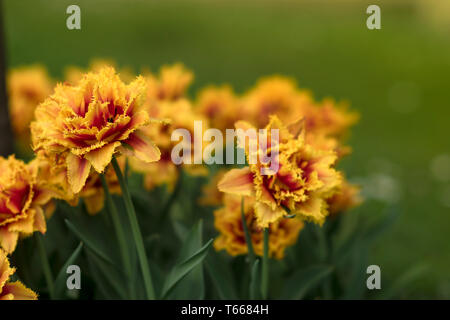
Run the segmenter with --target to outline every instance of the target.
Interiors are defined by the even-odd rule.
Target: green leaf
[[[252,240],[250,233],[248,229],[247,222],[245,215],[244,208],[244,197],[242,197],[241,200],[241,219],[244,232],[247,246],[248,250],[248,256],[251,264],[253,264],[255,259],[255,255],[253,247]]]
[[[204,299],[205,291],[205,283],[204,278],[203,265],[199,264],[184,278],[176,286],[172,293],[168,298],[171,299],[177,299],[179,300],[184,299],[199,300]],[[186,259],[197,251],[202,245],[203,223],[201,219],[192,229],[190,232],[186,229],[185,236],[180,238],[184,244],[180,252],[177,262],[179,263]],[[192,287],[197,288],[193,293]],[[177,224],[181,227],[185,227],[179,223]]]
[[[211,239],[202,247],[193,254],[183,261],[175,266],[171,271],[166,280],[163,288],[161,296],[163,299],[167,297],[178,283],[191,272],[194,268],[202,263],[207,256],[207,252],[209,248],[213,241],[213,239]],[[185,246],[189,247],[191,245],[188,241]],[[191,233],[191,234],[197,230],[195,226]],[[189,241],[191,237],[188,237]]]
[[[207,256],[205,264],[207,272],[212,280],[218,293],[220,298],[224,300],[237,300],[238,298],[236,291],[235,282],[232,275],[232,272],[227,261],[218,254],[213,251]]]
[[[204,299],[205,291],[205,284],[203,270],[203,266],[201,263],[191,271],[175,286],[171,294],[166,297],[170,299],[197,299],[199,300]],[[186,232],[186,236],[182,238],[183,245],[177,260],[177,264],[181,263],[197,252],[202,245],[203,223],[201,219],[189,232]],[[192,287],[196,288],[195,292],[192,291]]]
[[[253,265],[251,270],[250,291],[250,299],[254,300],[259,299],[260,295],[260,286],[259,288],[260,282],[260,276],[259,263],[259,259],[256,259]]]
[[[101,248],[101,242],[97,241],[90,236],[90,235],[86,233],[81,231],[81,228],[76,227],[74,224],[69,221],[70,220],[65,219],[65,222],[67,226],[74,234],[77,237],[91,250],[98,256],[104,260],[105,261],[113,265],[114,265],[114,263],[107,253],[105,248]]]
[[[301,269],[294,273],[290,278],[286,280],[286,284],[281,299],[289,299],[298,300],[304,298],[308,291],[314,288],[320,284],[326,277],[330,275],[333,269],[331,266],[323,265],[315,265]]]
[[[176,219],[172,219],[172,222],[173,228],[177,237],[182,241],[187,238],[189,234],[189,230],[178,220]],[[177,205],[174,205],[173,208],[177,209],[182,210],[181,206]]]
[[[362,242],[360,242],[353,250],[349,260],[345,267],[345,279],[343,285],[344,289],[340,299],[344,300],[348,300],[363,299],[366,291],[367,290],[366,283],[367,276],[366,269],[368,265],[368,250],[367,245]]]
[[[89,249],[86,251],[89,259],[88,260],[91,273],[95,280],[96,285],[98,285],[106,299],[126,299],[127,287],[123,280],[127,281],[125,276],[119,272],[117,270],[114,266],[110,265]]]
[[[83,246],[83,245],[82,241],[80,243],[72,254],[63,266],[57,276],[55,282],[55,296],[58,298],[62,298],[64,293],[64,289],[66,288],[66,280],[67,276],[66,271],[68,267],[74,263],[80,254]]]

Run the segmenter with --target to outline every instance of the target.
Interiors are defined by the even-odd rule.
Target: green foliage
[[[85,244],[92,252],[105,261],[110,264],[114,264],[111,257],[112,253],[105,253],[108,251],[108,247],[103,246],[101,239],[92,239],[98,233],[85,233],[86,229],[76,227],[75,225],[68,220],[65,220],[67,226],[69,230],[73,232],[75,236],[85,243]]]
[[[77,247],[72,254],[68,259],[59,272],[56,278],[55,283],[55,297],[58,298],[62,298],[64,297],[64,293],[66,286],[66,275],[67,277],[66,271],[68,267],[69,266],[74,264],[81,253],[83,247],[83,243],[81,242]]]
[[[286,284],[283,293],[281,297],[283,299],[297,299],[295,300],[303,299],[308,292],[309,291],[320,284],[333,270],[333,268],[329,266],[316,265],[318,266],[310,266],[303,269],[298,270],[289,278],[285,282]]]
[[[189,207],[185,209],[180,203],[180,199],[173,203],[171,212],[161,220],[158,210],[166,205],[164,201],[148,210],[152,198],[171,199],[165,190],[156,190],[149,194],[143,194],[137,201],[137,215],[143,234],[149,265],[153,276],[156,296],[163,299],[261,299],[261,257],[256,256],[252,261],[247,257],[232,257],[223,252],[210,251],[212,239],[204,243],[203,236],[212,237],[217,235],[211,224],[212,208]],[[399,207],[388,207],[385,214],[373,219],[367,219],[364,212],[356,210],[329,219],[322,228],[308,223],[301,232],[297,243],[287,249],[282,260],[269,259],[269,297],[275,299],[382,299],[402,297],[426,269],[422,266],[413,267],[395,281],[383,278],[382,292],[371,293],[366,287],[368,259],[368,253],[378,239],[396,220],[399,215]],[[127,221],[123,202],[113,200],[119,214],[131,259],[133,271],[131,279],[124,270],[113,225],[105,209],[96,216],[88,216],[82,203],[74,208],[59,202],[57,211],[49,222],[50,228],[44,242],[55,278],[55,298],[63,299],[84,298],[109,299],[146,299],[146,296],[133,242],[132,230]],[[66,277],[65,268],[74,263],[81,266],[83,277],[83,290],[76,296],[64,290]],[[19,277],[28,280],[33,289],[46,287],[42,269],[37,268],[33,271],[20,267]],[[23,260],[24,254],[33,243],[32,239],[26,239],[13,256],[20,266],[27,263]],[[195,195],[202,186],[196,178],[185,176],[182,185]],[[78,240],[82,242],[76,250],[71,252]],[[52,245],[58,240],[61,245]],[[156,219],[156,225],[150,225]]]
[[[204,246],[201,246],[202,240],[202,221],[199,221],[189,233],[185,240],[178,259],[177,263],[166,278],[161,295],[162,298],[166,298],[170,295],[175,298],[191,298],[204,299],[204,284],[202,263],[206,257],[208,249],[212,243],[212,239],[207,242]],[[192,288],[195,288],[196,293],[192,293]],[[193,296],[197,293],[197,297]]]
[[[220,299],[227,300],[236,300],[238,297],[237,293],[236,284],[234,280],[231,267],[228,261],[224,258],[222,254],[217,253],[211,250],[206,260],[206,269],[217,293]]]
[[[260,281],[260,277],[261,277],[259,265],[259,260],[255,260],[252,266],[251,272],[250,289],[249,288],[250,294],[250,299],[254,300],[259,299],[260,295],[260,285],[259,287]]]

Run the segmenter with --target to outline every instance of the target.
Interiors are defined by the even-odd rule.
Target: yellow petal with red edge
[[[308,200],[300,205],[298,209],[301,217],[307,221],[311,221],[317,224],[321,225],[324,223],[327,213],[327,205],[324,199],[319,196],[311,196]]]
[[[223,177],[218,184],[218,189],[222,192],[234,194],[244,196],[249,196],[254,193],[253,178],[253,174],[248,166],[240,169],[233,169],[226,173]]]
[[[283,217],[285,213],[285,210],[279,207],[275,207],[274,209],[270,206],[264,203],[260,202],[256,202],[254,206],[255,211],[255,215],[257,220],[258,227],[265,228],[269,227],[269,224],[277,221]]]
[[[34,223],[35,211],[34,209],[30,208],[22,218],[9,224],[8,225],[7,227],[9,232],[17,232],[30,234],[34,231],[33,228]]]
[[[90,171],[91,165],[89,161],[81,157],[79,157],[71,153],[70,152],[66,159],[67,166],[68,172],[67,171],[68,176],[68,180],[72,190],[75,193],[79,193],[84,186],[88,177]]]
[[[11,275],[15,272],[14,268],[11,268],[6,254],[3,250],[0,249],[0,288],[2,288]]]
[[[37,230],[43,234],[46,232],[46,221],[44,213],[44,210],[39,206],[37,206],[34,208],[35,212],[34,220],[34,224],[33,226],[34,230]]]
[[[0,246],[9,254],[13,252],[14,251],[17,244],[18,238],[18,232],[11,232],[4,227],[0,229]]]
[[[1,293],[0,299],[3,300],[37,300],[38,297],[37,294],[30,289],[25,287],[21,282],[17,281],[16,282],[8,283],[5,284]]]
[[[118,140],[124,140],[128,139],[129,135],[137,129],[150,123],[151,121],[147,112],[145,111],[139,111],[131,116],[131,120],[129,124],[128,125],[129,128],[120,135],[117,139]]]
[[[54,197],[56,197],[57,193],[52,190],[38,185],[36,188],[33,200],[33,204],[45,205],[47,203]]]
[[[14,300],[14,298],[13,294],[9,293],[10,294],[4,294],[4,296],[1,292],[0,295],[0,301],[9,301]]]
[[[160,160],[161,153],[159,149],[150,139],[145,136],[142,132],[137,131],[129,135],[127,140],[123,141],[132,149],[134,155],[138,159],[148,163],[149,162],[154,162]]]
[[[8,189],[8,199],[6,203],[7,208],[14,213],[18,213],[28,206],[31,201],[33,195],[33,191],[29,184],[27,180],[20,179],[22,180],[16,180],[14,187]]]
[[[259,181],[261,181],[261,185],[260,183],[257,193],[256,191],[256,196],[257,200],[264,203],[272,208],[274,208],[277,206],[277,202],[275,200],[273,196],[270,192],[265,186],[262,182],[262,180]]]
[[[111,143],[100,148],[95,150],[91,151],[84,156],[91,164],[97,172],[102,173],[107,165],[111,162],[112,157],[117,147],[122,144],[118,141]]]

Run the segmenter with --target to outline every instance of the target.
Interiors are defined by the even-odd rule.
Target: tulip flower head
[[[272,116],[270,121],[265,129],[269,132],[273,129],[279,129],[279,142],[277,146],[278,155],[276,159],[278,170],[269,174],[262,174],[263,170],[268,168],[271,164],[260,161],[253,163],[249,160],[249,166],[239,169],[231,169],[218,184],[219,189],[223,192],[244,196],[251,196],[256,198],[254,207],[258,225],[264,228],[284,217],[288,211],[292,214],[296,214],[306,220],[322,225],[328,213],[326,199],[333,195],[337,187],[341,182],[341,174],[334,168],[334,164],[337,159],[336,153],[332,150],[317,149],[305,142],[305,134],[300,121],[286,127],[276,116]],[[236,123],[236,127],[249,128],[250,124],[241,121]],[[271,147],[264,149],[259,148],[256,152],[259,154],[272,152]],[[247,157],[251,155],[249,149],[246,149]]]
[[[66,163],[68,181],[73,193],[81,192],[92,169],[99,173],[103,173],[115,153],[123,153],[137,158],[145,162],[152,162],[160,160],[160,152],[158,148],[143,132],[143,128],[158,120],[150,118],[148,114],[143,108],[146,92],[146,82],[141,76],[128,85],[122,82],[113,68],[107,67],[95,73],[88,73],[74,86],[67,84],[59,84],[55,89],[55,93],[39,105],[36,111],[36,121],[31,124],[34,151],[44,150],[49,157],[64,157]]]
[[[15,249],[19,236],[32,234],[33,232],[38,231],[44,234],[46,231],[46,226],[45,211],[46,207],[54,195],[54,192],[47,186],[45,181],[38,178],[38,169],[35,162],[27,164],[11,156],[7,159],[0,157],[0,247],[8,253],[12,253]]]

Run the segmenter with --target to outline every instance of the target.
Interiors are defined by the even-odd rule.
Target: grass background
[[[280,74],[296,77],[300,86],[311,89],[318,99],[328,96],[349,101],[362,115],[349,140],[355,151],[341,164],[349,177],[363,184],[368,198],[381,194],[381,200],[368,200],[362,210],[378,215],[382,202],[397,203],[402,213],[395,224],[372,251],[370,261],[381,267],[383,277],[395,280],[411,266],[424,262],[429,268],[411,288],[410,296],[428,298],[450,298],[450,214],[448,205],[450,194],[449,180],[435,179],[429,167],[434,157],[450,152],[449,134],[450,46],[447,25],[432,24],[414,2],[375,1],[380,5],[382,14],[382,30],[370,31],[365,27],[366,7],[374,1],[326,1],[312,2],[280,1],[152,1],[135,0],[119,1],[57,0],[3,0],[6,25],[8,67],[40,63],[46,65],[53,77],[62,77],[65,66],[76,65],[86,67],[93,57],[113,58],[121,66],[129,66],[138,72],[145,66],[155,71],[164,64],[180,61],[193,70],[196,78],[191,90],[193,97],[198,89],[209,84],[231,83],[238,93],[247,90],[262,75]],[[66,7],[77,3],[81,8],[82,29],[70,31],[66,28]]]

